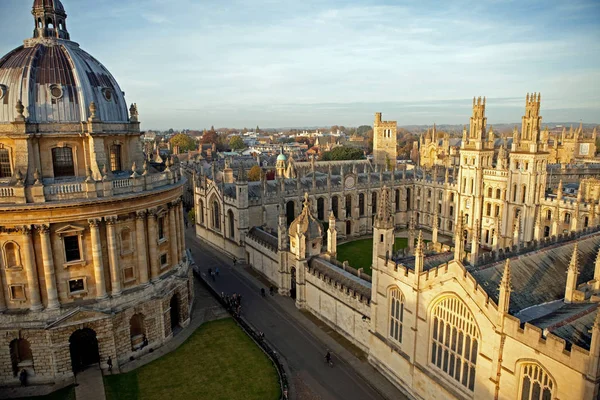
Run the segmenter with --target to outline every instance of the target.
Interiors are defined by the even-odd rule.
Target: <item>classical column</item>
[[[116,229],[115,225],[117,220],[116,216],[105,217],[107,229],[107,240],[109,263],[111,279],[112,296],[121,296],[121,283],[119,263],[116,235]]]
[[[30,226],[23,226],[21,229],[23,238],[24,250],[24,261],[27,280],[30,304],[30,309],[34,311],[41,310],[43,307],[41,302],[35,257],[34,249],[32,241],[32,235]]]
[[[97,296],[98,299],[103,299],[107,298],[104,270],[101,241],[99,229],[100,219],[96,218],[92,219],[87,219],[90,227],[92,246],[92,254]]]
[[[179,229],[178,229],[180,240],[179,242],[180,246],[180,250],[179,252],[182,259],[184,258],[185,250],[185,235],[184,214],[183,203],[184,202],[180,201],[178,209],[179,216],[178,221],[179,225]]]
[[[138,211],[136,214],[136,243],[137,263],[139,274],[139,282],[142,284],[147,284],[149,279],[148,270],[147,250],[146,239],[145,223],[147,212],[145,211]]]
[[[157,209],[153,208],[148,210],[148,244],[150,261],[151,271],[151,279],[154,281],[159,277],[160,273],[158,262],[157,248],[158,244],[157,235]]]
[[[171,257],[170,264],[171,267],[178,262],[178,249],[177,240],[178,236],[176,228],[176,219],[175,215],[176,211],[176,207],[173,203],[169,203],[169,216],[168,214],[169,220],[169,240]]]
[[[60,307],[57,290],[56,282],[55,269],[51,244],[50,231],[49,225],[41,225],[37,226],[40,236],[42,251],[42,256],[44,268],[46,289],[48,301],[48,305],[47,308],[51,309],[55,309]]]
[[[0,275],[0,312],[2,312],[6,310],[6,305],[3,287],[4,289],[4,283],[3,285],[1,274]]]

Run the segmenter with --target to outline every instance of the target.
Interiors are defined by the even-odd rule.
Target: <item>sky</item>
[[[200,129],[208,127],[287,127],[372,124],[374,113],[380,111],[386,120],[397,120],[399,125],[465,124],[469,121],[473,96],[487,96],[487,123],[509,123],[521,121],[527,92],[542,92],[541,112],[545,122],[600,122],[600,2],[596,0],[481,0],[473,1],[293,0],[62,0],[68,15],[67,24],[72,39],[106,66],[118,81],[129,103],[137,102],[143,129]],[[11,16],[0,24],[0,53],[4,55],[32,35],[34,24],[30,11],[33,0],[0,0],[0,15]]]

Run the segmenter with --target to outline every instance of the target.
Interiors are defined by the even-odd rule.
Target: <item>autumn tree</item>
[[[234,136],[230,139],[229,143],[229,147],[233,150],[240,150],[245,148],[246,147],[245,144],[240,136]]]
[[[180,152],[185,152],[196,149],[196,142],[193,138],[186,134],[180,133],[175,135],[170,139],[170,143],[172,147],[177,146]]]
[[[248,181],[259,181],[261,178],[262,171],[260,167],[257,165],[255,165],[249,170],[248,175]]]
[[[201,143],[206,144],[217,144],[219,141],[218,135],[217,135],[216,131],[212,130],[210,131],[205,131],[202,137],[201,142]]]

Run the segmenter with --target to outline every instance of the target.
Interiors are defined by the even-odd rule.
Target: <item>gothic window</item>
[[[432,311],[431,364],[470,391],[474,390],[475,377],[480,335],[473,316],[471,312],[461,300],[453,296],[445,298],[438,303]]]
[[[372,212],[374,216],[377,212],[377,192],[373,192],[372,195]]]
[[[516,202],[517,194],[517,187],[516,183],[513,187],[513,202]]]
[[[498,187],[498,189],[496,189],[496,199],[500,199],[501,197],[501,191]]]
[[[68,147],[58,147],[52,149],[52,155],[53,165],[54,177],[71,177],[75,175],[73,156],[72,149]]]
[[[490,231],[486,229],[485,239],[485,243],[489,243],[490,235]]]
[[[411,210],[411,192],[410,188],[408,188],[406,189],[406,193],[407,211],[410,210]]]
[[[0,178],[7,178],[12,176],[11,164],[10,163],[9,150],[4,148],[3,149],[1,144],[0,147]]]
[[[550,228],[549,226],[545,226],[544,229],[544,237],[549,237],[550,235]]]
[[[352,209],[352,196],[350,195],[346,195],[345,204],[346,214],[346,218],[350,218],[351,217]]]
[[[450,201],[453,202],[454,200],[454,193],[451,193],[450,196]]]
[[[500,207],[501,206],[497,205],[495,207],[495,217],[498,217],[500,214]]]
[[[402,343],[402,326],[403,322],[404,302],[404,298],[399,289],[395,288],[389,291],[390,295],[389,296],[390,300],[389,333],[390,338],[391,338],[399,343]]]
[[[395,207],[396,211],[400,211],[400,190],[398,189],[396,189],[395,194]]]
[[[453,223],[452,221],[448,221],[448,230],[451,231],[453,230]]]
[[[13,242],[8,242],[4,245],[5,267],[6,269],[15,268],[21,268],[19,246]]]
[[[474,192],[474,180],[473,177],[470,181],[470,191],[472,195]]]
[[[427,204],[427,212],[430,212],[431,210],[431,202],[428,201]]]
[[[121,154],[121,145],[119,144],[115,144],[110,147],[110,157],[111,171],[114,172],[118,171],[122,171]]]
[[[232,211],[233,210],[228,210],[227,215],[229,223],[229,238],[231,239],[235,239],[235,224],[234,215]]]
[[[449,208],[449,216],[452,217],[454,213],[454,206],[451,205]]]
[[[212,210],[212,225],[213,229],[219,230],[221,229],[220,222],[220,208],[218,203],[215,199],[215,201],[213,201]]]
[[[493,190],[490,186],[488,189],[488,197],[491,198],[492,198]]]
[[[590,217],[586,216],[584,218],[584,228],[587,228],[589,224],[589,218]]]
[[[442,211],[442,205],[438,203],[438,213],[439,215]]]
[[[365,198],[363,193],[360,193],[359,196],[359,214],[360,216],[364,216],[365,214]]]
[[[439,193],[438,199],[439,197],[439,200],[443,200],[443,193],[441,190]]]
[[[553,379],[548,374],[546,370],[537,364],[531,363],[527,363],[522,366],[521,373],[521,379],[520,400],[551,400],[555,398],[555,391],[556,385]]]
[[[486,208],[486,214],[487,216],[491,216],[491,204],[489,203],[487,203]]]
[[[205,222],[204,217],[204,204],[202,200],[199,203],[200,224],[203,225],[204,225]]]
[[[565,213],[564,218],[564,222],[566,223],[570,223],[571,219],[571,214],[569,213]]]
[[[432,196],[432,192],[430,188],[428,191],[428,198],[431,198]]]

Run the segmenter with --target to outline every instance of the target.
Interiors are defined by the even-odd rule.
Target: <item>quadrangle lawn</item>
[[[371,275],[372,253],[373,240],[370,238],[368,239],[362,239],[342,244],[337,246],[337,260],[342,262],[347,260],[351,267],[358,269],[360,268],[364,268],[364,273]],[[395,238],[394,251],[408,246],[408,238]]]
[[[197,330],[176,350],[134,371],[124,374],[105,376],[104,380],[107,400],[131,400],[135,399],[152,400],[184,400],[188,399],[225,400],[277,400],[281,394],[276,369],[268,358],[231,318],[206,323]]]

